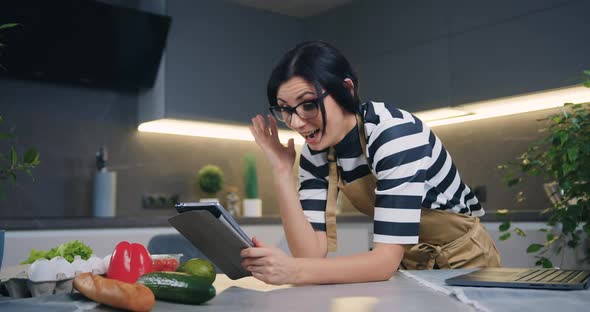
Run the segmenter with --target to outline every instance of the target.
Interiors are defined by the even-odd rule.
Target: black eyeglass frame
[[[289,123],[292,117],[293,113],[297,114],[298,117],[305,120],[315,118],[317,115],[317,111],[314,116],[305,118],[297,113],[297,108],[302,105],[311,103],[315,104],[315,108],[319,110],[320,103],[325,97],[329,95],[329,92],[326,91],[320,96],[312,100],[306,101],[299,104],[294,107],[286,106],[281,106],[277,105],[269,107],[269,110],[276,119],[285,123]],[[290,114],[287,120],[282,120],[282,114],[281,110]]]

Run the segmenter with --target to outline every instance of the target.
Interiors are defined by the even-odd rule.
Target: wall
[[[146,210],[141,208],[141,197],[146,193],[180,193],[182,201],[197,198],[192,189],[192,177],[201,166],[211,163],[224,168],[227,181],[243,190],[241,155],[254,152],[259,164],[259,185],[265,214],[277,214],[276,201],[267,164],[255,143],[140,133],[136,132],[138,103],[145,100],[146,94],[131,94],[31,82],[1,80],[0,85],[0,113],[7,119],[2,129],[12,128],[17,135],[19,151],[31,145],[40,149],[42,165],[34,171],[35,183],[25,176],[20,177],[16,186],[0,204],[0,218],[17,217],[27,218],[36,217],[89,216],[95,153],[100,145],[107,145],[109,152],[111,169],[118,172],[119,183],[117,203],[119,216],[173,214],[169,210]],[[496,97],[521,90],[508,90],[506,86],[521,86],[522,80],[535,82],[534,86],[554,86],[584,68],[585,59],[579,57],[580,52],[588,55],[585,42],[568,46],[558,45],[548,52],[553,60],[536,66],[533,74],[548,72],[538,77],[551,77],[555,72],[555,81],[526,76],[528,71],[508,72],[501,76],[487,77],[487,66],[499,67],[498,63],[486,63],[487,57],[499,50],[509,53],[505,45],[489,51],[481,60],[465,59],[469,66],[476,66],[481,79],[461,80],[450,71],[448,63],[439,62],[437,50],[426,49],[454,37],[489,33],[504,34],[499,29],[510,29],[511,24],[555,14],[560,18],[547,21],[548,25],[579,23],[578,15],[589,1],[525,1],[517,3],[501,1],[480,9],[472,6],[469,1],[454,0],[444,4],[433,1],[400,1],[392,2],[376,0],[356,2],[308,21],[307,37],[329,39],[343,50],[359,68],[362,81],[361,89],[365,98],[385,99],[409,109],[415,103],[447,105],[453,100],[462,101],[477,98],[451,92],[450,85],[474,84],[469,86],[477,97]],[[508,190],[501,182],[501,175],[495,169],[496,165],[511,159],[525,150],[525,145],[539,138],[537,118],[545,116],[549,111],[532,113],[434,128],[452,154],[463,177],[471,185],[487,185],[488,201],[483,204],[488,211],[513,207],[514,190]],[[540,210],[548,205],[537,180],[524,189],[530,196],[522,210]],[[223,77],[205,77],[196,75],[194,79],[206,80],[205,87],[223,81]],[[487,49],[481,41],[474,41],[472,49]],[[403,89],[412,90],[413,96],[398,96]],[[376,93],[386,83],[388,93]],[[403,27],[411,21],[415,21],[415,28]],[[564,42],[571,42],[570,35],[564,35]],[[535,37],[539,45],[544,37]],[[376,66],[385,70],[367,70]],[[262,84],[259,90],[254,92],[265,92]],[[340,16],[345,13],[350,15],[345,19]],[[455,15],[446,15],[452,9]]]
[[[243,190],[242,165],[242,154],[253,153],[257,157],[261,197],[264,202],[264,212],[272,212],[275,195],[269,188],[271,182],[267,167],[255,143],[246,142],[174,136],[136,132],[137,95],[112,92],[16,81],[1,81],[0,86],[0,111],[6,121],[2,129],[13,128],[18,137],[17,143],[21,147],[35,146],[41,153],[41,165],[34,170],[35,182],[23,175],[4,201],[0,201],[0,217],[38,217],[91,216],[92,180],[95,169],[95,154],[100,144],[108,147],[110,169],[118,172],[117,214],[123,216],[172,214],[174,211],[156,210],[143,210],[140,205],[143,193],[181,193],[181,200],[193,200],[198,197],[193,191],[193,178],[199,168],[207,164],[217,164],[225,171],[227,183]]]

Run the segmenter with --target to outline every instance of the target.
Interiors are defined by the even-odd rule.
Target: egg
[[[105,270],[106,268],[107,272],[109,267],[112,254],[109,254],[103,258],[103,263],[105,266]]]
[[[54,265],[50,261],[46,259],[39,259],[32,263],[29,269],[29,279],[34,282],[56,281],[56,274]]]
[[[106,273],[107,269],[107,267],[104,262],[103,259],[97,257],[93,255],[86,261],[89,263],[90,269],[93,274],[101,275]]]
[[[50,261],[53,265],[55,269],[55,272],[54,280],[59,279],[69,278],[73,278],[75,275],[75,269],[73,265],[64,258],[60,256],[51,259]],[[63,274],[63,277],[59,278],[55,278],[56,277],[61,274]]]
[[[92,272],[91,264],[86,260],[82,260],[80,256],[75,256],[74,260],[72,263],[72,265],[76,274],[79,273]]]

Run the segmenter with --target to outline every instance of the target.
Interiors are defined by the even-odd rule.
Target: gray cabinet
[[[165,54],[165,64],[159,87],[161,91],[151,90],[140,102],[140,121],[167,118],[229,122],[246,124],[252,116],[258,113],[265,113],[268,106],[266,96],[266,85],[271,69],[284,52],[302,39],[302,31],[301,20],[241,6],[223,1],[203,0],[196,1],[176,0],[167,2],[166,13],[173,18]]]
[[[582,70],[590,68],[590,40],[586,40],[590,23],[586,13],[590,11],[590,0],[526,0],[518,1],[502,0],[490,2],[463,0],[438,1],[428,0],[398,2],[383,0],[359,1],[305,21],[307,38],[328,40],[340,48],[350,59],[360,76],[361,97],[366,100],[375,100],[388,102],[413,112],[538,91],[578,84]]]
[[[528,12],[514,11],[515,16],[499,15],[498,10],[494,11],[498,15],[496,20],[485,21],[484,25],[476,25],[466,28],[468,24],[461,24],[459,20],[468,14],[453,10],[456,32],[450,37],[451,103],[456,104],[533,92],[572,85],[580,83],[581,71],[590,68],[590,41],[587,36],[590,25],[587,12],[590,12],[590,1],[571,1],[551,6],[547,3],[556,1],[540,1],[538,5],[543,2],[546,6],[532,9]],[[472,15],[479,11],[471,11]]]

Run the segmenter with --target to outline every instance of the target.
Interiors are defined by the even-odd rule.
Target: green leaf
[[[567,149],[567,155],[569,160],[573,162],[575,162],[578,158],[579,153],[579,149],[578,146],[574,146]]]
[[[15,147],[11,147],[9,156],[9,160],[11,165],[11,167],[17,166],[16,165],[18,161],[18,157],[15,149],[13,148]]]
[[[563,233],[571,233],[575,230],[577,226],[577,222],[568,217],[566,218],[562,218],[561,222],[563,225],[563,230],[562,228]]]
[[[549,259],[545,257],[541,257],[534,265],[541,266],[544,268],[553,268],[553,264],[552,263]]]
[[[6,24],[0,25],[0,30],[14,27],[20,24],[16,23],[8,23]]]
[[[552,233],[547,233],[546,239],[548,242],[553,240],[555,237]]]
[[[23,157],[23,161],[26,163],[31,164],[35,162],[35,160],[39,158],[39,153],[33,148],[29,148],[25,153]]]
[[[503,222],[499,227],[499,229],[502,233],[503,232],[507,231],[510,227],[510,225],[511,225],[509,221],[507,221]]]
[[[5,133],[0,133],[0,139],[9,139],[14,138],[14,135],[13,134]]]
[[[529,245],[526,251],[528,252],[526,253],[533,253],[537,252],[543,248],[545,246],[543,245],[534,243],[534,244]]]
[[[500,241],[504,241],[510,238],[511,237],[511,233],[509,232],[507,232],[505,233],[500,236],[499,237]]]
[[[525,231],[520,228],[515,228],[514,230],[517,235],[522,237],[526,237],[527,236]]]

